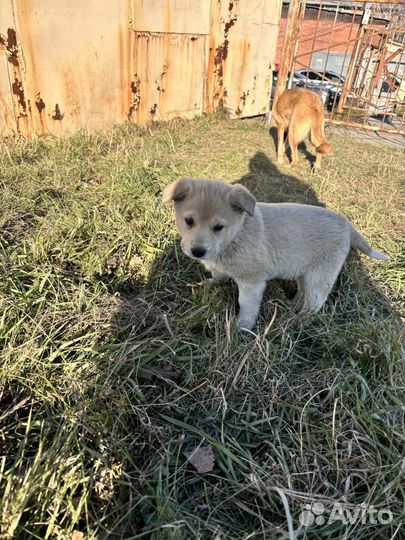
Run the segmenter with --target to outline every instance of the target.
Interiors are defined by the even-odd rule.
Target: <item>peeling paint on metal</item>
[[[213,63],[215,67],[213,71],[213,79],[210,79],[212,86],[211,90],[214,101],[219,106],[223,106],[224,104],[223,85],[224,87],[223,79],[224,75],[225,63],[228,56],[229,39],[229,33],[231,29],[237,21],[237,15],[233,14],[234,2],[230,2],[228,6],[228,19],[226,23],[224,23],[223,37],[223,41],[217,46],[212,45],[210,48],[210,53],[211,53],[209,70]],[[236,7],[239,0],[235,0]]]
[[[38,111],[41,114],[43,110],[44,110],[46,106],[41,96],[39,91],[36,95],[35,104]]]
[[[16,126],[17,132],[23,135],[28,135],[28,114],[30,111],[30,103],[26,96],[24,83],[23,79],[24,75],[21,65],[21,55],[19,49],[16,30],[9,27],[7,30],[7,39],[2,35],[0,39],[0,43],[5,49],[7,61],[11,66],[11,71],[10,75],[11,81],[11,89],[13,98]]]
[[[6,51],[7,58],[9,62],[15,66],[19,65],[18,64],[18,59],[17,57],[18,51],[16,33],[13,28],[7,28],[7,37],[0,34],[0,45],[3,45]]]
[[[128,113],[128,119],[131,119],[133,113],[138,110],[140,102],[141,97],[140,96],[140,88],[141,82],[137,74],[135,74],[130,86],[131,86],[131,94],[132,94],[131,98],[130,107]]]
[[[27,103],[26,103],[24,91],[22,83],[19,79],[15,76],[12,86],[13,93],[16,97],[18,101],[18,106],[20,116],[27,116]]]
[[[58,102],[57,104],[56,102],[54,110],[51,116],[52,119],[58,121],[59,121],[63,120],[64,116],[64,113],[61,112]]]

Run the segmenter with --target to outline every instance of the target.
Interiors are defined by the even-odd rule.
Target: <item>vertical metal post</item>
[[[274,110],[280,95],[285,89],[289,70],[292,70],[292,63],[294,52],[294,42],[297,38],[299,23],[299,19],[301,3],[301,0],[291,0],[288,13],[288,16],[283,45],[281,56],[281,63],[277,79],[277,83],[272,108]]]
[[[341,96],[339,100],[337,109],[336,113],[342,113],[345,104],[349,89],[351,84],[357,57],[362,39],[364,29],[363,28],[364,25],[368,24],[371,12],[370,8],[366,7],[363,14],[363,18],[361,22],[360,26],[358,30],[357,40],[357,44],[353,51],[345,81],[343,87]]]
[[[350,25],[350,30],[349,37],[347,41],[344,55],[344,59],[342,65],[339,75],[339,82],[337,86],[337,92],[336,90],[330,113],[330,118],[334,118],[333,117],[336,111],[337,106],[336,106],[338,95],[338,91],[343,88],[341,81],[345,64],[345,60],[348,52],[349,44],[351,42],[352,30],[356,20],[357,12],[357,6],[356,6],[352,16],[352,19]],[[357,42],[355,42],[355,46],[357,46]],[[358,31],[357,34],[358,36]]]

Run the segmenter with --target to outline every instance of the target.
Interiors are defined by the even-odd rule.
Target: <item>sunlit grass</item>
[[[92,136],[80,134],[64,140],[46,136],[33,141],[7,140],[0,143],[0,270],[0,338],[2,347],[0,370],[0,536],[6,539],[195,539],[237,540],[290,538],[292,529],[299,538],[344,539],[392,539],[404,521],[405,384],[401,316],[403,312],[403,151],[361,144],[336,135],[329,137],[335,153],[325,159],[320,174],[313,174],[303,152],[299,169],[276,166],[274,144],[264,123],[204,117],[194,121],[176,121],[142,130],[130,125]],[[322,313],[309,322],[296,317],[287,305],[293,285],[275,281],[268,286],[255,338],[234,332],[233,321],[237,310],[235,286],[193,288],[204,276],[203,270],[180,252],[171,206],[162,206],[160,195],[165,185],[181,176],[243,182],[261,201],[292,201],[323,205],[346,215],[375,248],[392,257],[388,264],[352,253]],[[300,529],[299,516],[305,504],[320,500],[328,507],[338,500],[354,506],[364,502],[393,511],[393,523],[383,525],[327,523],[309,530]],[[215,454],[214,471],[199,475],[183,455],[200,444],[211,444]]]

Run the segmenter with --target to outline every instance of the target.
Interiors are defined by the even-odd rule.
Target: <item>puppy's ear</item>
[[[248,215],[252,217],[254,215],[254,211],[256,200],[254,196],[243,186],[239,184],[232,185],[232,188],[230,194],[230,202],[231,206],[238,210],[246,211]]]
[[[163,203],[166,203],[172,200],[175,201],[180,201],[184,199],[187,195],[190,189],[190,179],[186,178],[183,178],[170,184],[163,190],[162,197]]]

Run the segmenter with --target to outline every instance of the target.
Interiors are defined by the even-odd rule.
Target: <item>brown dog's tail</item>
[[[322,154],[329,154],[332,152],[332,148],[326,141],[316,147],[316,152]]]
[[[316,148],[316,152],[322,154],[329,154],[333,151],[331,147],[326,141],[324,135],[324,117],[323,108],[320,102],[316,108],[316,113],[313,120],[311,124],[311,140]]]

